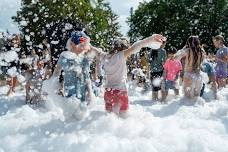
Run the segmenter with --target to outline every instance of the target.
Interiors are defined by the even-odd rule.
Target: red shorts
[[[119,104],[120,104],[120,112],[123,111],[129,110],[128,109],[129,105],[128,104],[128,95],[127,91],[123,91],[114,89],[106,89],[104,96],[105,104],[105,109],[110,112],[112,111],[114,105]]]

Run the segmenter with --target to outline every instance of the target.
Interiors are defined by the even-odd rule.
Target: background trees
[[[228,35],[228,1],[226,0],[169,0],[153,0],[153,1],[141,3],[138,8],[134,11],[132,13],[128,20],[130,27],[128,34],[133,41],[141,37],[146,37],[154,33],[161,33],[167,36],[169,41],[168,45],[172,45],[176,47],[182,47],[187,39],[190,35],[198,35],[200,38],[202,43],[208,45],[208,51],[212,51],[212,44],[211,37],[219,34],[223,34],[228,38],[226,35]]]
[[[96,3],[92,3],[88,0],[29,0],[22,0],[22,5],[21,10],[17,12],[17,16],[13,17],[14,21],[19,23],[20,30],[24,36],[24,47],[28,47],[41,44],[44,39],[48,39],[49,42],[61,51],[63,51],[65,47],[65,43],[69,36],[72,30],[85,28],[87,32],[91,37],[93,44],[106,48],[110,43],[115,36],[121,36],[119,30],[119,26],[117,20],[118,16],[112,11],[108,3],[105,3],[104,0],[97,0]]]

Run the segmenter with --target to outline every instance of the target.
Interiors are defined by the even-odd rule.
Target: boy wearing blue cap
[[[90,68],[89,61],[85,54],[90,48],[90,39],[84,32],[80,31],[77,31],[72,33],[71,37],[68,41],[66,46],[68,50],[61,53],[60,57],[53,75],[54,77],[58,77],[60,74],[62,69],[64,71],[63,78],[64,78],[63,85],[63,89],[64,97],[75,97],[81,101],[82,102],[83,102],[87,101],[88,103],[91,98],[90,83]]]

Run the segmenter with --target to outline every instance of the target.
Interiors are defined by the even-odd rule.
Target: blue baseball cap
[[[75,31],[71,33],[71,41],[76,45],[77,45],[84,42],[90,42],[90,38],[82,31]]]

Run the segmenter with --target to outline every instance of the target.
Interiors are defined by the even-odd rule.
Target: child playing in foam
[[[216,80],[218,84],[218,87],[221,88],[226,86],[226,80],[228,76],[228,48],[224,45],[225,41],[223,37],[224,36],[218,35],[214,37],[213,38],[213,42],[214,46],[218,49],[216,53],[216,65],[215,69],[216,71]]]
[[[179,74],[182,69],[182,65],[180,61],[174,58],[174,55],[177,51],[177,49],[173,47],[171,47],[171,48],[168,52],[168,58],[165,62],[163,66],[164,67],[163,78],[164,78],[162,88],[162,101],[165,101],[168,94],[168,90],[171,89],[173,89],[175,93],[175,95],[179,95],[179,89],[176,82]]]
[[[150,37],[144,39],[135,43],[131,46],[130,46],[128,41],[126,40],[128,39],[122,38],[118,39],[114,42],[112,50],[108,53],[103,53],[100,49],[93,47],[91,47],[97,54],[101,59],[102,60],[99,60],[103,62],[106,81],[106,85],[105,86],[106,90],[104,96],[105,103],[105,107],[106,111],[111,112],[113,112],[117,114],[122,114],[121,115],[126,113],[129,107],[128,102],[128,95],[126,83],[127,77],[127,70],[126,63],[127,57],[134,53],[135,53],[139,52],[142,47],[150,46],[149,45],[154,42],[158,42],[161,46],[162,42],[166,39],[161,35],[155,34]]]
[[[203,60],[204,56],[203,54],[204,52],[200,44],[199,38],[196,36],[190,36],[187,41],[186,44],[186,45],[183,49],[178,51],[175,55],[175,58],[179,58],[180,59],[184,57],[186,57],[185,62],[184,72],[183,83],[184,93],[185,97],[190,98],[196,97],[200,96],[200,92],[202,85],[202,77],[200,74],[200,66]]]
[[[67,47],[68,51],[66,51],[62,52],[59,59],[53,75],[51,79],[56,78],[61,75],[61,70],[65,71],[64,72],[64,76],[63,74],[64,80],[63,84],[64,96],[66,98],[74,97],[76,98],[81,102],[88,102],[87,105],[90,101],[91,91],[90,92],[91,87],[90,76],[90,68],[89,61],[85,54],[90,48],[90,38],[82,31],[76,31],[72,33],[71,37],[68,41],[67,43]]]
[[[26,87],[26,103],[34,104],[39,102],[39,101],[43,100],[42,95],[42,90],[43,82],[45,78],[45,73],[44,64],[43,60],[37,60],[37,64],[35,69],[31,70],[32,74],[32,76],[28,81]]]

